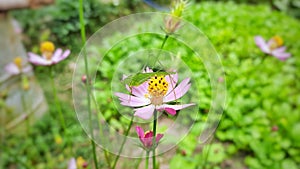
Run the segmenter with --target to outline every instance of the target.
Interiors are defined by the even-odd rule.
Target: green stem
[[[211,147],[211,143],[208,143],[208,145],[206,145],[206,149],[205,150],[207,151],[204,152],[203,150],[203,154],[206,154],[202,156],[204,156],[203,164],[203,167],[201,168],[206,169],[206,166],[208,158],[209,152]]]
[[[80,21],[81,35],[83,50],[84,61],[85,67],[85,73],[87,78],[86,89],[87,98],[89,121],[89,128],[91,136],[91,142],[93,154],[94,164],[96,168],[97,169],[98,169],[98,163],[96,154],[96,150],[95,146],[93,130],[92,121],[91,103],[90,98],[91,93],[90,90],[90,85],[89,81],[90,79],[88,66],[88,62],[86,54],[86,51],[84,46],[86,42],[85,28],[84,21],[84,15],[83,4],[83,0],[79,0],[79,17]]]
[[[160,50],[157,56],[154,61],[153,66],[154,67],[157,61],[158,61],[161,66],[163,65],[159,62],[159,57],[161,53],[162,49],[163,49],[166,42],[169,37],[169,36],[170,35],[166,34],[162,44],[160,48]]]
[[[156,146],[156,136],[157,120],[157,112],[155,109],[154,111],[153,128],[153,132],[152,147],[153,145],[152,149],[153,155],[152,157],[153,169],[156,169],[156,152],[155,152],[157,144]],[[155,64],[157,61],[162,65],[159,61],[160,60],[158,60],[161,53],[162,48],[163,49],[166,42],[169,37],[169,36],[170,35],[166,34],[162,44],[160,48],[161,49],[158,54],[156,58],[155,59],[153,66],[155,66]]]
[[[140,159],[136,160],[135,164],[134,169],[139,169],[140,164],[142,160],[142,158],[138,158]]]
[[[57,111],[58,111],[60,120],[60,123],[65,133],[66,131],[66,127],[64,118],[61,107],[60,103],[57,96],[57,93],[54,80],[55,75],[53,74],[55,74],[53,68],[53,66],[50,66],[50,76],[51,82],[53,93],[55,103]]]
[[[133,123],[134,116],[132,115],[130,123],[125,133],[125,138],[124,138],[118,153],[113,165],[112,169],[115,169],[116,165],[122,151],[124,146],[127,139],[127,137],[131,128],[131,127]]]
[[[147,150],[146,152],[146,156],[145,169],[148,169],[149,165],[149,155],[150,151]]]
[[[0,145],[1,150],[3,150],[2,147],[3,144],[4,146],[5,134],[4,119],[6,119],[6,113],[1,113],[0,116],[0,120],[1,126],[3,123],[3,127],[1,127],[1,132],[0,136],[1,146]],[[5,105],[4,100],[3,102],[2,98],[0,98],[0,110],[1,112],[5,112]],[[1,169],[2,167],[1,168],[2,164],[2,163],[0,165]],[[0,160],[1,163],[2,161],[3,160]],[[4,111],[2,111],[3,109]],[[1,157],[1,154],[0,156]],[[0,158],[1,159],[3,158]]]
[[[156,147],[156,136],[157,120],[157,112],[158,111],[154,110],[154,114],[153,125],[153,131],[152,146],[153,146],[152,149],[153,155],[152,157],[153,169],[156,169],[156,155],[155,151]]]

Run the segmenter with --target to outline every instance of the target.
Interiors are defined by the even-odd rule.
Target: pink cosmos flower
[[[40,48],[40,50],[42,54],[41,56],[38,55],[30,52],[28,53],[30,62],[35,65],[48,66],[56,64],[61,61],[65,59],[69,56],[70,52],[70,50],[63,51],[61,48],[59,48],[55,50],[55,47],[53,43],[48,41],[41,43]]]
[[[179,105],[169,104],[167,103],[172,102],[184,96],[187,92],[191,86],[190,82],[190,78],[184,79],[180,84],[176,86],[178,79],[178,74],[176,73],[164,76],[156,76],[156,75],[152,77],[147,81],[138,86],[131,86],[133,87],[126,86],[127,89],[132,95],[117,92],[115,94],[119,99],[121,101],[121,105],[127,106],[135,108],[134,111],[135,111],[134,115],[144,119],[150,119],[155,111],[153,110],[161,111],[165,111],[171,115],[176,115],[176,110],[180,110],[196,104],[192,104],[194,103],[189,104],[185,104]],[[151,69],[147,68],[145,73],[153,72]]]
[[[265,53],[273,56],[283,61],[285,60],[291,56],[291,54],[286,52],[286,48],[287,47],[283,46],[283,41],[280,36],[276,36],[272,37],[267,43],[261,36],[255,36],[255,42],[258,47]]]
[[[10,63],[5,66],[5,68],[4,68],[7,73],[11,75],[17,75],[23,73],[29,73],[27,72],[31,71],[31,67],[30,65],[26,65],[26,63],[24,63],[21,57],[18,57],[14,58],[13,62]]]
[[[76,159],[73,157],[69,160],[68,167],[68,169],[78,169],[76,168],[84,169],[88,167],[88,165],[87,161],[80,156]]]
[[[146,150],[149,150],[153,148],[152,145],[153,145],[152,140],[153,142],[153,131],[147,131],[145,134],[142,128],[138,126],[136,126],[136,131],[139,137],[139,138],[143,145]],[[163,134],[157,134],[156,137],[156,144],[157,146],[160,140],[163,136]]]

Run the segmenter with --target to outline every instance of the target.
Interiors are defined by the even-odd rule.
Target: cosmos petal
[[[4,69],[5,69],[6,72],[12,75],[16,75],[20,73],[20,71],[18,67],[13,63],[10,63],[6,65]]]
[[[176,110],[171,108],[165,108],[164,110],[169,114],[174,116],[175,114],[176,116]]]
[[[140,126],[136,126],[136,131],[139,137],[144,137],[144,131],[143,130]]]
[[[134,96],[129,95],[122,93],[120,93],[116,92],[115,95],[120,98],[118,99],[120,100],[122,105],[126,106],[135,107],[144,106],[150,104],[150,100],[145,98],[141,98]]]
[[[159,142],[164,135],[162,134],[157,134],[156,139],[156,143],[160,143]]]
[[[65,52],[56,59],[54,60],[53,58],[53,62],[56,63],[57,63],[67,58],[70,54],[70,50],[66,50]]]
[[[272,50],[272,55],[277,58],[281,60],[282,61],[283,61],[290,57],[292,55],[289,53],[283,52],[279,52],[274,50],[273,52]]]
[[[270,50],[265,40],[260,36],[255,36],[255,39],[254,37],[256,45],[265,53],[269,54],[270,52]]]
[[[49,61],[40,56],[30,52],[29,51],[28,56],[29,56],[28,61],[35,65],[39,65],[46,66],[51,65],[51,61]]]
[[[77,169],[76,162],[75,158],[71,158],[69,161],[68,165],[68,169]]]
[[[23,73],[27,73],[31,71],[32,69],[32,67],[28,65],[22,69]]]
[[[168,83],[168,90],[166,94],[167,95],[174,89],[178,81],[178,73],[174,73],[176,74],[173,74],[165,76],[166,80]]]
[[[155,107],[154,105],[150,105],[140,108],[134,109],[135,111],[134,115],[147,120],[148,119],[150,119],[152,117]]]
[[[180,98],[184,95],[186,94],[186,93],[189,89],[191,85],[189,82],[190,82],[190,78],[187,78],[185,79],[172,91],[167,95],[164,98],[163,102],[168,102],[176,100]]]
[[[180,110],[188,107],[196,105],[194,103],[190,103],[190,104],[175,105],[171,105],[165,104],[160,107],[164,107],[164,109],[168,108],[176,110]]]
[[[148,91],[148,82],[145,82],[140,85],[138,86],[132,86],[130,90],[130,88],[127,84],[126,87],[126,89],[134,95],[138,97],[144,98],[146,96],[144,95],[148,93],[147,89]]]
[[[61,48],[57,48],[59,49],[56,49],[51,59],[54,63],[57,63],[57,60],[61,57],[62,53],[63,52]]]

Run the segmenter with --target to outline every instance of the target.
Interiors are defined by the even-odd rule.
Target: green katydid
[[[170,80],[172,80],[171,85],[173,92],[174,90],[174,81],[170,75],[173,74],[177,73],[175,72],[168,72],[162,71],[158,71],[156,72],[138,73],[134,75],[130,75],[123,80],[124,83],[129,86],[130,90],[130,94],[132,94],[132,87],[141,85],[142,84],[152,77],[155,76],[169,76]],[[129,99],[129,103],[130,101],[132,99]],[[175,96],[175,93],[174,94]]]
[[[122,81],[130,87],[137,86],[138,86],[145,82],[146,81],[151,77],[156,75],[157,76],[163,76],[173,74],[175,74],[175,72],[170,72],[172,73],[160,71],[158,72],[154,72],[142,73],[138,73],[134,75],[131,75],[127,77]]]

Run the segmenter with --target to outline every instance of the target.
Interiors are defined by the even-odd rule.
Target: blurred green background
[[[201,98],[200,115],[199,123],[196,123],[191,132],[178,146],[173,152],[165,157],[171,161],[161,161],[161,166],[166,165],[170,162],[169,168],[173,169],[182,168],[191,169],[198,168],[217,169],[221,168],[246,169],[295,169],[300,168],[300,43],[300,9],[300,2],[296,0],[282,0],[274,1],[266,0],[206,1],[191,1],[183,17],[198,27],[207,36],[218,52],[222,61],[226,74],[227,96],[226,107],[214,138],[209,145],[200,145],[196,140],[203,127],[201,121],[206,118],[210,103],[209,97],[210,89],[208,77],[200,79],[201,88],[208,98]],[[33,125],[31,135],[26,137],[21,133],[8,132],[3,140],[1,151],[0,168],[14,169],[31,168],[43,169],[48,168],[67,168],[68,160],[72,157],[84,157],[88,162],[89,168],[93,168],[91,153],[88,139],[82,130],[76,118],[71,99],[71,83],[72,67],[81,48],[80,28],[77,2],[72,0],[56,0],[55,4],[43,8],[18,10],[10,12],[20,23],[23,30],[23,41],[28,51],[37,51],[40,41],[50,40],[61,46],[71,49],[72,55],[64,62],[56,66],[56,72],[63,72],[58,75],[56,80],[59,87],[60,98],[67,123],[69,139],[63,137],[60,125],[47,114]],[[157,11],[139,0],[125,1],[113,1],[86,0],[84,4],[86,27],[88,37],[107,23],[122,16],[138,12]],[[256,34],[268,39],[275,35],[281,36],[288,51],[293,55],[284,62],[270,56],[264,55],[255,44],[253,39]],[[104,64],[99,71],[101,78],[112,78],[111,68],[121,56],[129,52],[131,48],[136,48],[148,42],[145,38],[135,38],[135,43],[126,45],[111,51],[110,61]],[[50,113],[56,113],[46,68],[40,67],[35,67],[35,72],[48,100]],[[126,120],[115,120],[118,115],[112,104],[104,104],[106,111],[104,115],[111,124],[123,131],[126,127]],[[100,102],[111,94],[102,92],[96,99]],[[132,160],[133,166],[128,166],[124,164],[123,168],[133,168],[138,165],[139,160]],[[108,168],[104,160],[100,160],[101,168]],[[190,64],[192,70],[199,70],[198,65]],[[167,50],[172,50],[172,45],[166,45]],[[73,144],[71,149],[65,145]],[[62,138],[62,143],[56,141]],[[99,159],[103,158],[99,152]]]

